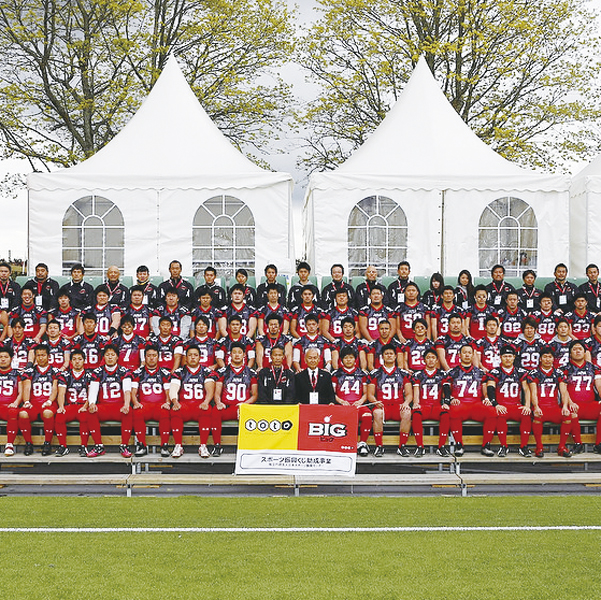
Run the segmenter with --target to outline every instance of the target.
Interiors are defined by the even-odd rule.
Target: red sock
[[[405,445],[407,443],[409,435],[409,432],[402,432],[401,430],[400,435],[399,446]]]
[[[412,418],[412,427],[417,446],[422,448],[423,444],[423,423],[422,414],[419,412],[414,412]]]
[[[450,416],[448,410],[440,413],[439,436],[439,447],[446,445],[448,440],[448,435],[450,423]]]
[[[572,425],[571,432],[575,443],[580,444],[582,443],[581,438],[581,429],[579,420],[577,417],[572,419]]]
[[[530,415],[524,415],[520,420],[520,445],[523,447],[528,445],[532,426],[532,423]]]
[[[454,439],[456,443],[463,444],[462,431],[462,421],[458,419],[450,419],[450,429]]]
[[[19,428],[26,442],[32,443],[31,427],[31,423],[29,418],[25,418],[19,417],[18,422]]]
[[[560,428],[560,448],[563,449],[566,447],[567,441],[571,431],[572,425],[571,418],[566,420],[562,421]]]
[[[532,429],[535,440],[537,450],[542,450],[543,446],[542,441],[543,426],[543,422],[538,419],[534,419],[532,426]],[[564,424],[562,422],[562,433],[564,428]],[[567,433],[569,436],[569,427]],[[561,441],[560,444],[561,447]]]
[[[376,446],[380,446],[383,445],[383,432],[375,432],[374,430],[374,439]]]
[[[372,427],[372,423],[373,419],[372,419],[371,415],[365,414],[361,417],[360,426],[360,442],[367,442]]]

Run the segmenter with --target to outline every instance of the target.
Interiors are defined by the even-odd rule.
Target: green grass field
[[[345,532],[69,533],[0,532],[2,599],[162,599],[327,599],[530,599],[597,599],[601,589],[601,531]],[[601,526],[601,497],[559,497],[421,498],[69,498],[0,498],[1,527],[393,527],[422,526]]]

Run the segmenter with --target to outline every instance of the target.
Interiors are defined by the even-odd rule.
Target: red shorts
[[[566,417],[561,414],[562,408],[561,406],[555,403],[551,404],[546,404],[540,403],[539,406],[543,414],[542,413],[542,417],[537,418],[542,422],[549,422],[557,424],[560,424],[563,420],[570,419],[571,415]]]
[[[396,404],[384,404],[384,416],[385,420],[400,421],[402,420],[401,413],[401,408],[402,404],[398,403]]]
[[[507,409],[507,413],[502,415],[503,414],[497,414],[497,418],[509,421],[520,421],[525,418],[531,418],[530,415],[523,415],[521,410],[523,405],[517,404],[511,404],[507,405],[499,403]]]
[[[225,409],[219,410],[213,407],[213,418],[217,420],[223,421],[228,420],[238,420],[239,406],[238,404],[233,404],[227,405]]]
[[[413,409],[413,412],[419,412],[422,416],[422,420],[435,420],[439,421],[442,410],[440,405],[436,404],[424,404],[422,403],[417,411]]]
[[[496,419],[497,415],[495,407],[484,405],[481,401],[471,402],[461,401],[461,403],[455,406],[451,404],[450,411],[450,418],[453,420],[459,420],[463,421],[470,420],[481,422],[490,419]]]
[[[593,401],[594,402],[582,402],[578,404],[577,418],[580,420],[598,420],[600,416],[601,412],[601,403]]]
[[[58,407],[56,403],[52,403],[50,406],[42,408],[42,406],[45,400],[31,400],[32,408],[24,408],[22,405],[19,410],[27,413],[30,421],[34,421],[39,417],[41,417],[43,411],[50,410],[54,415]]]

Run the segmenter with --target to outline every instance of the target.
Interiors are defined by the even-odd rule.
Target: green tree
[[[170,52],[175,53],[189,82],[209,115],[229,138],[239,147],[258,146],[260,138],[278,134],[291,97],[290,90],[273,70],[291,53],[294,32],[291,23],[291,14],[281,0],[0,0],[0,128],[5,156],[25,156],[36,169],[54,163],[69,166],[93,154],[111,140],[133,114],[158,77]]]
[[[299,115],[299,124],[309,133],[306,138],[307,153],[302,161],[310,170],[334,168],[365,140],[384,117],[402,90],[420,55],[424,55],[447,97],[464,121],[486,142],[503,156],[525,165],[555,168],[575,158],[582,161],[597,152],[599,146],[594,127],[601,113],[599,101],[600,64],[596,15],[587,8],[588,0],[318,0],[320,17],[304,34],[299,45],[299,61],[308,71],[310,80],[321,86],[321,95]]]

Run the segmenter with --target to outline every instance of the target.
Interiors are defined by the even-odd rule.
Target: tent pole
[[[443,189],[441,192],[441,219],[440,242],[440,273],[445,276],[445,236],[445,194],[446,190]]]

